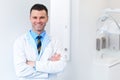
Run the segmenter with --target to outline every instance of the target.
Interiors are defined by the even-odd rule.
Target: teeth
[[[35,25],[38,26],[42,26],[39,24]]]

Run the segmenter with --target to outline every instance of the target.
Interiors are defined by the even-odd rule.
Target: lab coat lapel
[[[28,42],[35,50],[36,55],[39,55],[37,53],[37,49],[36,44],[29,31],[26,35],[26,38]]]
[[[46,48],[50,41],[50,38],[46,33],[42,42],[42,45],[41,50],[39,55],[38,55],[37,50],[36,44],[29,31],[26,35],[26,38],[28,42],[35,50],[36,55],[37,55],[39,56],[37,58],[37,60],[40,60],[41,57],[44,53],[45,48]]]
[[[39,61],[40,59],[40,58],[44,53],[45,48],[46,48],[50,41],[50,38],[46,33],[42,42],[42,46],[41,51],[39,57]]]

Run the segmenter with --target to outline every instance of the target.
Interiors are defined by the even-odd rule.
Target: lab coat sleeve
[[[45,61],[47,62],[43,61],[36,61],[36,70],[39,71],[47,73],[58,73],[63,71],[66,65],[66,62],[62,61]]]
[[[30,78],[38,78],[47,77],[47,75],[43,75],[43,74],[39,72],[35,72],[37,71],[32,67],[26,64],[26,59],[25,55],[26,57],[24,50],[24,46],[21,40],[16,40],[13,47],[13,51],[14,55],[13,54],[14,58],[14,64],[17,77]]]
[[[65,56],[66,58],[66,54],[61,43],[59,41],[55,41],[53,47],[54,45],[53,49],[54,47],[52,55],[50,57],[54,55],[54,53],[62,54],[61,55],[61,59],[58,61],[50,61],[49,59],[45,60],[36,61],[36,70],[39,71],[49,73],[58,73],[63,71],[67,63]],[[45,54],[47,55],[46,52]],[[44,53],[43,52],[43,54],[44,54]]]

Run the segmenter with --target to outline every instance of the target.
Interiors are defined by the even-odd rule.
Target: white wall
[[[72,53],[71,58],[72,58],[71,62],[73,69],[72,68],[73,72],[71,75],[72,77],[69,78],[72,80],[91,80],[93,79],[91,78],[95,76],[92,76],[93,57],[95,53],[96,55],[95,44],[96,46],[95,42],[96,32],[96,21],[100,14],[103,8],[107,7],[107,1],[105,0],[91,0],[93,1],[89,0],[72,0],[71,5],[72,3],[71,20],[71,55]],[[73,77],[74,79],[71,78]]]
[[[34,3],[38,3],[38,2],[46,4],[48,7],[49,9],[49,0],[45,1],[46,0],[18,0],[20,1],[16,0],[1,0],[0,3],[0,37],[1,35],[0,42],[0,64],[1,62],[0,67],[0,80],[16,80],[13,63],[13,51],[12,53],[13,47],[13,43],[16,38],[17,37],[25,32],[30,28],[29,15],[29,11],[31,7]]]
[[[120,0],[107,0],[108,4],[108,7],[113,8],[120,8]]]

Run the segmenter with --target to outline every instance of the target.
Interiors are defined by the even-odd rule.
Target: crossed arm
[[[55,54],[48,59],[51,61],[59,61],[61,57],[61,55],[57,53]],[[28,61],[27,59],[26,64],[27,64],[31,66],[32,67],[36,66],[35,65],[35,61]]]
[[[63,70],[66,65],[66,60],[65,62],[63,58],[64,56],[64,55],[61,49],[62,48],[58,49],[57,50],[58,53],[55,54],[48,59],[46,60],[42,59],[39,61],[34,61],[26,60],[26,56],[25,58],[24,53],[25,55],[23,45],[19,40],[14,44],[14,62],[16,73],[16,74],[18,77],[29,78],[43,78],[43,76],[47,77],[48,72],[50,74],[54,74],[55,72],[55,74],[59,72],[63,71]],[[35,69],[33,68],[35,65]]]

